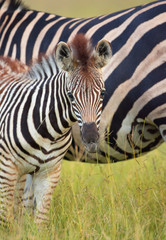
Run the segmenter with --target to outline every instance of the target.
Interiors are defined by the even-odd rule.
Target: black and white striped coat
[[[86,155],[79,134],[79,128],[74,129],[74,135],[73,147],[79,149],[79,155],[77,156],[81,161],[106,163],[112,161],[126,160],[147,152],[159,146],[165,139],[165,72],[166,8],[166,0],[161,0],[115,13],[87,19],[82,19],[68,18],[47,13],[27,10],[17,5],[13,4],[9,5],[10,0],[1,1],[1,11],[0,54],[17,58],[26,63],[33,58],[35,58],[42,52],[50,52],[59,40],[65,41],[70,40],[75,33],[82,32],[92,39],[94,46],[102,37],[112,43],[113,57],[109,64],[104,70],[103,75],[105,82],[106,92],[103,104],[103,112],[101,117],[100,132],[101,137],[98,147],[98,156],[91,154]],[[72,161],[75,154],[74,149],[70,149],[65,158]]]
[[[79,122],[82,138],[86,147],[90,151],[96,151],[96,147],[99,136],[98,132],[102,107],[103,98],[102,93],[104,86],[104,82],[102,78],[101,68],[106,65],[112,56],[112,52],[110,44],[106,40],[101,40],[93,50],[90,40],[82,34],[77,34],[69,44],[62,42],[56,46],[55,54],[53,53],[47,57],[43,56],[40,61],[35,63],[30,67],[10,58],[0,57],[0,154],[1,158],[0,163],[0,223],[6,222],[6,220],[11,220],[14,197],[14,193],[19,197],[21,190],[19,185],[26,174],[30,174],[32,178],[31,186],[27,183],[26,187],[33,192],[33,200],[29,202],[25,199],[25,205],[27,206],[36,204],[35,216],[37,224],[47,220],[47,215],[50,205],[52,194],[58,182],[60,174],[61,162],[72,141],[71,132],[71,127],[78,118]],[[18,207],[18,201],[21,200],[16,197],[15,207]],[[61,67],[64,71],[59,71],[57,64]]]

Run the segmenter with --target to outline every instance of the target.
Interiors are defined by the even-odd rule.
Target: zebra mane
[[[0,9],[2,6],[2,8],[4,7],[8,9],[9,10],[13,11],[19,8],[22,10],[29,10],[29,8],[24,5],[21,0],[0,0]]]
[[[41,75],[45,76],[50,77],[53,75],[56,75],[59,71],[58,67],[56,63],[55,57],[55,53],[53,52],[48,55],[44,54],[40,54],[38,58],[37,59],[32,61],[29,66],[29,72],[28,70],[27,75],[31,76],[31,78],[35,77],[36,78],[41,78]]]
[[[44,55],[42,56],[34,62],[32,62],[30,66],[27,65],[23,63],[16,59],[14,60],[9,57],[0,56],[0,71],[10,76],[17,76],[18,73],[20,78],[20,76],[22,76],[26,77],[30,80],[32,80],[36,79],[40,80],[42,76],[49,77],[53,76],[51,75],[56,75],[59,71],[55,61],[55,55],[53,54],[49,54],[51,55]]]
[[[0,56],[0,70],[2,70],[8,74],[17,73],[15,74],[20,73],[24,73],[28,71],[29,69],[29,67],[25,64],[22,63],[18,60],[17,59],[13,60],[9,57]]]
[[[80,63],[83,67],[86,67],[88,65],[89,61],[91,58],[93,50],[92,44],[90,39],[87,38],[84,34],[80,33],[75,36],[69,44],[69,45],[72,50],[74,59]]]

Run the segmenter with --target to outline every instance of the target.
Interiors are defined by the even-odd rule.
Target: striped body
[[[97,44],[95,49],[92,48],[90,41],[82,35],[76,35],[71,43],[67,44],[62,42],[57,45],[55,52],[48,56],[43,56],[40,61],[35,62],[29,67],[16,60],[12,60],[4,57],[0,57],[0,157],[0,223],[4,223],[8,218],[11,220],[11,214],[14,201],[14,192],[15,194],[15,211],[22,199],[24,179],[26,174],[31,174],[30,183],[27,179],[24,198],[26,208],[36,206],[35,213],[37,223],[46,222],[52,194],[58,182],[60,174],[61,162],[72,141],[71,131],[71,127],[78,118],[81,134],[85,144],[89,151],[96,151],[96,147],[99,136],[98,132],[103,100],[101,95],[104,85],[100,68],[104,66],[111,56],[111,48],[109,43],[103,40]],[[57,62],[63,70],[62,72],[58,69]],[[33,197],[29,199],[29,190]],[[89,132],[93,127],[93,133]]]
[[[107,39],[112,44],[113,56],[111,62],[104,68],[103,75],[105,82],[106,92],[104,100],[100,126],[100,142],[98,148],[98,155],[86,153],[80,139],[78,127],[73,130],[74,141],[73,146],[65,157],[69,160],[73,160],[73,156],[81,161],[106,163],[112,161],[116,161],[125,160],[149,151],[160,145],[165,139],[165,81],[166,75],[165,70],[166,52],[166,1],[163,0],[111,14],[87,19],[81,19],[67,18],[41,12],[21,10],[7,12],[3,4],[1,10],[0,55],[7,55],[27,63],[33,58],[35,58],[42,52],[48,53],[53,49],[53,45],[60,40],[66,41],[71,39],[73,35],[78,32],[82,32],[92,39],[95,45],[101,38]],[[75,152],[79,152],[78,157]]]
[[[55,108],[63,108],[63,114],[70,116],[71,106],[62,106],[52,105],[51,102],[55,102],[55,93],[50,90],[58,92],[59,84],[65,84],[65,76],[56,76],[62,81],[55,84],[52,79],[47,82],[41,83],[39,85],[38,79],[32,82],[31,78],[20,78],[13,81],[12,74],[8,76],[3,76],[3,81],[1,81],[1,89],[5,88],[1,94],[0,118],[1,140],[1,149],[3,149],[2,156],[13,161],[15,159],[19,160],[17,164],[22,175],[28,172],[33,173],[41,169],[42,171],[42,164],[44,164],[46,168],[52,168],[52,164],[51,166],[47,166],[47,162],[50,165],[50,160],[54,159],[58,162],[63,156],[71,142],[70,126],[69,122],[64,122],[63,115],[58,114],[57,110],[55,114]],[[22,163],[23,159],[25,162],[25,167]],[[56,124],[53,125],[53,121],[58,123]],[[75,121],[73,116],[71,120]],[[54,96],[51,100],[50,96]],[[43,98],[45,101],[41,102]],[[56,104],[60,104],[58,101]],[[55,150],[58,148],[58,152]]]
[[[64,99],[69,104],[65,106],[61,105],[64,114],[60,115],[58,111],[55,112],[57,105],[62,103],[59,100],[55,101],[61,97],[61,92],[60,84],[66,85],[65,74],[61,73],[57,74],[57,67],[52,65],[50,71],[55,72],[51,77],[49,70],[46,73],[36,66],[30,73],[14,73],[2,58],[0,61],[0,75],[1,79],[0,84],[1,93],[0,100],[0,137],[1,169],[0,174],[1,184],[1,204],[0,208],[1,222],[6,221],[6,208],[11,205],[13,200],[12,189],[16,189],[17,184],[24,175],[28,173],[34,176],[35,194],[38,209],[37,220],[44,218],[42,213],[47,210],[49,206],[49,199],[51,196],[51,188],[54,189],[59,179],[61,160],[71,143],[71,132],[69,127],[74,120],[72,112],[71,105],[68,100]],[[42,208],[42,197],[48,202],[48,206],[46,203]],[[68,117],[68,121],[66,123],[63,118],[65,112]],[[12,210],[8,209],[9,218]],[[43,81],[40,80],[42,75]],[[51,104],[52,101],[56,104]],[[18,207],[18,202],[15,206]]]

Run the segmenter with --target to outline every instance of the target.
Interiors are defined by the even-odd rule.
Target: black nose
[[[84,123],[81,130],[82,135],[82,139],[85,144],[96,143],[97,143],[98,139],[99,139],[99,135],[97,127],[95,122],[87,122],[89,123]]]

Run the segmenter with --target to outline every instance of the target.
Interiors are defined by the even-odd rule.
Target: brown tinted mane
[[[84,34],[80,33],[75,36],[69,44],[69,45],[72,50],[74,58],[77,61],[84,67],[86,67],[89,62],[89,61],[91,58],[92,52],[93,50],[91,41],[86,37],[85,36]]]
[[[28,69],[28,66],[15,59],[15,60],[10,59],[12,58],[0,56],[0,69],[4,69],[6,68],[7,70],[7,67],[9,72],[9,68],[11,72],[20,73],[28,71],[29,67]]]

